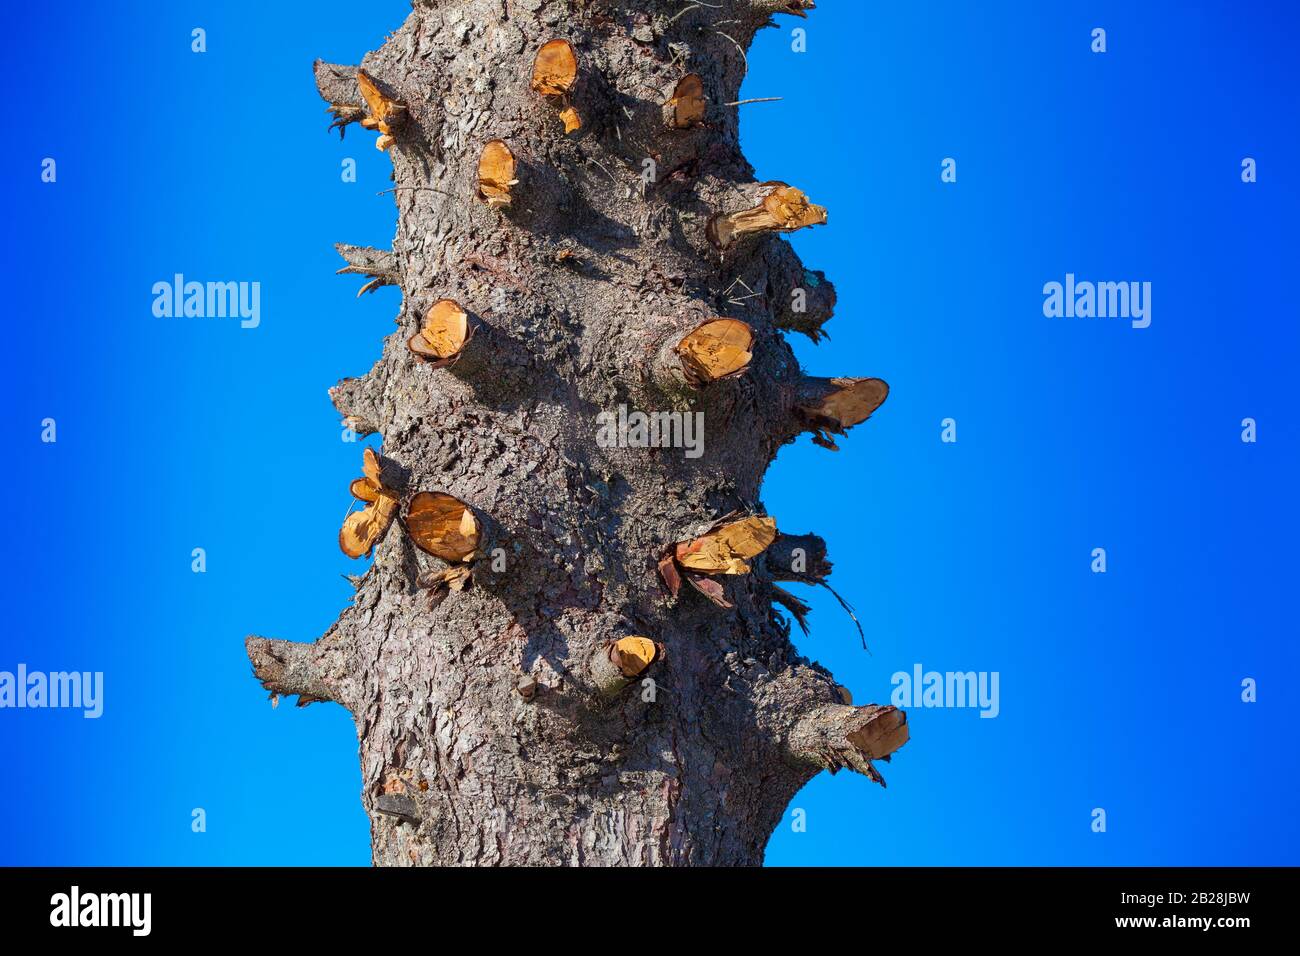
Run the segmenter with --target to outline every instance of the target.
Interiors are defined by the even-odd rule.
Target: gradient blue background
[[[870,637],[870,656],[830,595],[813,590],[813,635],[797,641],[864,701],[887,699],[897,669],[1000,671],[1002,714],[912,709],[912,742],[885,769],[888,791],[851,774],[815,778],[791,805],[807,810],[807,833],[780,827],[767,853],[770,864],[1300,864],[1296,747],[1297,337],[1297,9],[1290,3],[824,2],[807,22],[784,18],[756,42],[743,95],[785,98],[744,108],[744,146],[760,177],[791,180],[831,210],[830,225],[792,238],[809,266],[824,269],[840,291],[828,344],[791,337],[810,373],[884,376],[891,400],[832,455],[801,438],[771,469],[763,500],[783,528],[827,537],[837,589],[855,604]],[[344,442],[325,388],[370,367],[398,309],[395,289],[354,300],[359,279],[335,277],[334,241],[388,246],[395,226],[386,159],[356,126],[340,144],[311,82],[312,58],[354,63],[405,18],[407,2],[28,4],[6,9],[2,40],[12,93],[4,147],[7,363],[4,392],[9,575],[0,669],[104,670],[106,714],[0,710],[0,863],[365,864],[370,859],[352,722],[337,706],[271,709],[244,659],[246,633],[312,641],[351,595],[336,537],[360,449]],[[1044,319],[1041,287],[1065,275],[1153,282],[1153,325]],[[150,287],[179,271],[194,279],[261,281],[262,326],[242,331],[233,320],[154,319]],[[1092,27],[1107,28],[1109,53],[1090,53]],[[1092,548],[1108,549],[1109,573],[1089,572]],[[1259,680],[1259,703],[1240,703],[1242,678]],[[1244,156],[1259,160],[1259,183],[1240,182]],[[958,159],[958,183],[940,183],[942,158]],[[1258,444],[1239,441],[1245,416],[1259,420]],[[40,421],[57,419],[58,444],[40,443]],[[959,442],[940,443],[942,418],[957,419]],[[208,573],[191,573],[191,548],[207,549]],[[208,52],[190,52],[192,27],[207,29]],[[1107,809],[1108,833],[1090,832],[1092,808]],[[808,53],[791,52],[791,28],[807,29]],[[45,156],[58,160],[57,184],[39,181]],[[191,808],[207,810],[207,833],[191,833]],[[343,158],[357,159],[358,182],[341,182]]]

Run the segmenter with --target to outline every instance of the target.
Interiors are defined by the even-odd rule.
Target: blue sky
[[[912,741],[886,769],[887,791],[849,774],[818,776],[796,799],[807,829],[780,826],[769,847],[769,864],[1235,864],[1300,862],[1295,796],[1297,416],[1291,385],[1297,362],[1295,124],[1294,7],[1280,3],[908,3],[823,2],[812,16],[759,34],[742,96],[783,99],[744,107],[743,144],[760,178],[790,181],[830,209],[830,225],[792,237],[807,265],[825,271],[840,293],[829,342],[792,341],[810,374],[880,376],[892,384],[888,404],[832,454],[804,439],[781,451],[762,496],[783,529],[823,534],[836,568],[832,581],[863,619],[871,654],[830,594],[811,590],[813,633],[797,642],[864,701],[888,699],[893,673],[915,668],[999,674],[999,716],[958,708],[912,708]],[[408,13],[404,0],[359,5],[320,0],[308,16],[286,4],[143,3],[78,12],[42,5],[7,10],[3,44],[26,101],[5,130],[10,349],[5,424],[15,561],[0,667],[104,672],[105,714],[0,710],[4,863],[367,864],[369,856],[353,725],[340,708],[270,709],[243,656],[245,633],[314,640],[349,599],[335,537],[357,448],[343,442],[325,388],[370,366],[398,308],[395,289],[354,300],[356,282],[335,277],[334,241],[387,246],[395,225],[386,160],[364,137],[330,135],[309,71],[313,58],[355,63]],[[177,273],[261,282],[261,325],[155,319],[150,289]],[[1070,274],[1097,281],[1151,282],[1152,325],[1045,318],[1042,286]],[[207,29],[207,53],[190,52],[193,27]],[[57,183],[40,182],[43,158],[57,159]],[[192,548],[206,549],[207,573],[191,573]],[[1243,158],[1257,160],[1258,182],[1241,182]],[[57,420],[57,443],[39,440],[44,418]],[[193,808],[206,809],[208,832],[191,832]],[[1242,419],[1258,422],[1258,441],[1241,442]],[[1095,27],[1107,30],[1107,52],[1090,51]],[[956,160],[957,182],[940,181],[943,159]],[[339,177],[347,157],[357,159],[357,183]],[[956,421],[957,442],[941,442],[942,420]],[[1257,702],[1241,702],[1244,679],[1257,681]],[[1097,547],[1107,550],[1106,573],[1090,570]]]

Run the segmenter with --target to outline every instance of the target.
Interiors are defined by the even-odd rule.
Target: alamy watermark
[[[981,718],[996,718],[1000,712],[1000,672],[950,672],[924,671],[922,665],[917,663],[911,672],[898,671],[891,676],[891,683],[894,687],[890,703],[901,708],[979,708]]]
[[[151,935],[151,893],[84,893],[74,884],[67,893],[56,893],[51,898],[50,926],[58,928],[101,927],[128,927],[134,936],[141,937]]]
[[[1050,281],[1043,286],[1043,315],[1049,318],[1073,318],[1130,319],[1133,328],[1144,329],[1151,325],[1151,303],[1152,283],[1148,281],[1104,281],[1100,282],[1078,281],[1073,273],[1067,273],[1064,282]]]
[[[25,664],[19,662],[15,672],[0,671],[0,708],[31,709],[55,708],[82,709],[84,718],[97,720],[103,713],[103,672],[52,672],[28,671]]]
[[[240,327],[247,329],[256,328],[260,323],[260,282],[254,281],[209,282],[186,281],[182,274],[175,274],[172,281],[163,280],[153,284],[152,291],[154,296],[153,315],[160,318],[184,317],[191,318],[241,318]]]
[[[682,448],[687,459],[696,459],[702,456],[704,449],[704,412],[655,412],[629,411],[627,405],[621,403],[615,411],[602,411],[596,417],[598,428],[596,439],[599,448]]]

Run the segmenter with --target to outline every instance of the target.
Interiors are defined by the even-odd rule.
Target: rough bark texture
[[[731,512],[761,513],[760,481],[778,449],[806,427],[796,410],[802,375],[780,329],[817,333],[835,301],[829,283],[805,269],[780,235],[747,237],[721,253],[705,236],[712,215],[754,207],[767,192],[739,152],[737,94],[746,64],[742,50],[773,15],[811,8],[807,1],[721,0],[705,6],[666,0],[439,0],[417,3],[407,21],[358,65],[408,111],[391,147],[398,224],[391,252],[340,246],[347,270],[401,286],[400,322],[371,373],[330,390],[338,410],[358,431],[382,435],[383,482],[407,500],[418,491],[444,491],[471,505],[484,524],[485,544],[468,586],[433,599],[421,583],[447,566],[416,548],[396,521],[378,545],[350,607],[315,645],[248,638],[256,676],[275,694],[338,702],[355,716],[375,864],[760,864],[768,838],[795,792],[821,769],[867,772],[906,739],[905,717],[892,708],[846,706],[832,676],[794,651],[786,622],[773,609],[777,580],[816,581],[829,566],[818,538],[786,539],[749,574],[718,578],[735,609],[722,611],[689,588],[671,600],[655,570],[662,549]],[[697,388],[666,381],[656,368],[663,344],[720,315],[740,319],[754,330],[753,362],[743,375]],[[645,411],[703,411],[706,452],[693,460],[679,449],[599,448],[597,414],[622,404]],[[475,361],[433,369],[416,361],[406,345],[431,303],[452,297],[478,322]],[[529,88],[537,49],[557,36],[569,40],[579,59],[579,78],[570,98],[583,128],[565,136],[558,102]],[[478,197],[478,158],[486,141],[504,139],[520,163],[510,205],[493,209]],[[645,673],[609,695],[608,642],[631,635],[647,636],[665,649]],[[366,118],[353,67],[316,64],[317,85],[343,128]],[[668,129],[663,105],[687,71],[700,74],[709,103],[705,126]],[[810,551],[806,570],[781,566],[799,543]],[[796,284],[809,277],[806,312],[792,312]],[[353,124],[353,136],[378,135]]]

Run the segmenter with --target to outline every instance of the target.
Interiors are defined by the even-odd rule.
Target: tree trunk
[[[408,20],[357,68],[317,63],[316,80],[342,131],[378,139],[393,161],[398,227],[391,252],[340,245],[344,269],[402,289],[399,323],[371,372],[331,389],[337,409],[357,432],[382,436],[378,487],[398,502],[398,519],[380,535],[352,605],[314,645],[248,638],[255,674],[273,694],[340,703],[355,716],[375,864],[756,865],[791,796],[819,770],[849,768],[879,779],[873,765],[907,740],[905,715],[891,707],[853,707],[828,673],[797,654],[773,600],[804,614],[778,581],[820,582],[830,568],[816,536],[779,537],[764,556],[722,572],[691,567],[673,546],[715,533],[719,519],[761,515],[760,481],[780,446],[804,432],[842,431],[871,413],[826,412],[831,379],[803,380],[782,328],[816,336],[835,299],[823,276],[806,272],[780,233],[824,221],[826,213],[783,184],[758,184],[739,150],[737,97],[750,39],[772,16],[812,7],[810,0],[720,0],[712,4],[619,0],[435,0],[416,3]],[[426,526],[404,517],[416,492],[443,492],[470,506],[478,535],[468,560],[442,559],[417,546]],[[599,439],[601,424],[622,405],[636,411],[703,413],[703,452]],[[737,318],[753,332],[749,363],[711,381],[678,344],[706,321]],[[419,338],[431,307],[444,298],[460,305],[473,332],[459,352],[445,357]],[[542,45],[560,38],[576,56],[576,80],[565,75],[563,45],[536,64]],[[625,653],[615,640],[648,637]]]

